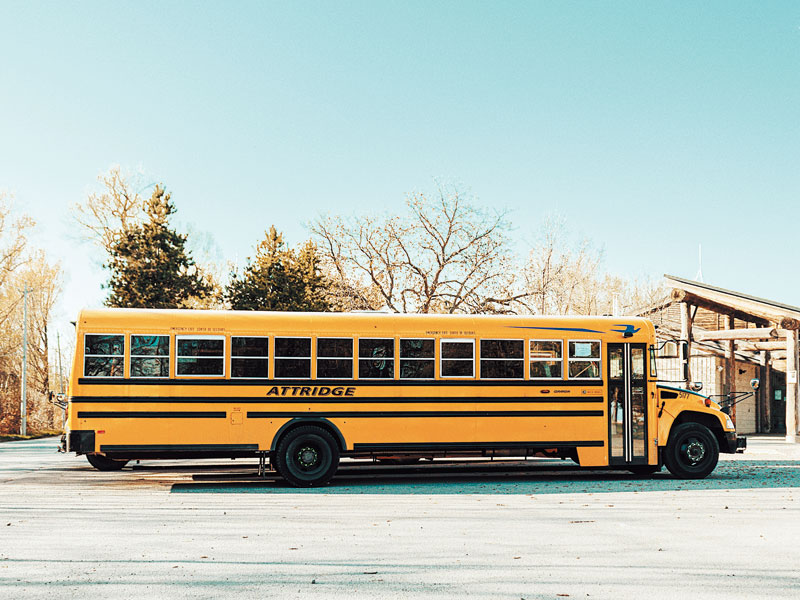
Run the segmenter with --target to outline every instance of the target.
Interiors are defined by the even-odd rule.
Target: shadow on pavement
[[[800,488],[800,460],[755,461],[737,460],[721,462],[713,474],[702,480],[682,480],[673,478],[666,470],[649,477],[640,477],[623,471],[583,470],[575,466],[483,465],[427,465],[409,468],[389,468],[378,466],[356,466],[342,467],[330,485],[321,488],[299,489],[286,486],[273,472],[263,479],[229,473],[214,475],[194,475],[192,483],[176,483],[171,486],[172,493],[279,493],[332,494],[535,494],[646,492],[652,491]]]

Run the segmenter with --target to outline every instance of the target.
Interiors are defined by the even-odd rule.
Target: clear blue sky
[[[104,277],[93,247],[77,243],[67,208],[96,187],[96,176],[113,164],[144,171],[146,181],[163,181],[174,196],[182,225],[212,236],[222,257],[243,259],[271,223],[285,232],[292,243],[308,237],[303,224],[320,212],[399,211],[407,192],[431,190],[434,177],[459,184],[486,205],[510,209],[522,247],[533,239],[544,214],[559,211],[576,234],[588,236],[605,248],[607,270],[622,275],[696,275],[698,243],[702,243],[706,282],[800,305],[800,280],[795,266],[800,247],[796,221],[800,173],[800,5],[796,2],[252,2],[0,2],[0,188],[14,192],[18,205],[41,223],[37,242],[63,261],[67,276],[64,314],[71,319],[79,306],[100,304]]]

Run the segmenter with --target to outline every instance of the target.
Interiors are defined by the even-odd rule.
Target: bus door
[[[608,393],[610,465],[639,464],[647,464],[647,393],[646,344],[618,343],[609,343],[608,348]]]

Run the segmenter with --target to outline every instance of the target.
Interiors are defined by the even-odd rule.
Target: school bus
[[[70,379],[67,430],[63,449],[85,455],[97,470],[121,470],[130,459],[221,457],[257,457],[293,486],[319,486],[331,481],[342,457],[407,459],[462,456],[556,456],[574,459],[580,466],[622,469],[639,474],[655,473],[664,465],[678,478],[703,478],[715,469],[720,451],[731,453],[744,446],[729,417],[707,398],[687,390],[657,385],[654,325],[643,318],[385,314],[379,313],[288,313],[237,311],[106,309],[82,311],[76,324],[78,342]]]

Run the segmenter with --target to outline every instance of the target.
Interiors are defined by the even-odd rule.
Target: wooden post
[[[682,378],[684,381],[684,387],[688,389],[691,382],[691,365],[690,361],[691,357],[692,319],[690,311],[690,305],[685,302],[680,302],[681,328],[681,337],[680,352],[683,371]]]
[[[726,384],[728,397],[730,401],[730,417],[736,425],[736,406],[733,401],[736,390],[736,368],[735,359],[734,340],[727,341],[726,356]],[[735,328],[735,319],[730,315],[726,315],[725,320],[727,329],[731,330]]]
[[[786,350],[786,442],[797,443],[797,411],[798,389],[797,356],[798,358],[798,330],[792,329],[787,331]]]
[[[763,433],[764,431],[763,421],[764,409],[764,390],[763,385],[760,385],[758,389],[754,391],[755,417],[755,433]],[[763,382],[765,362],[765,352],[758,353],[759,366],[755,373],[760,382]]]
[[[762,389],[764,390],[765,402],[764,409],[765,427],[764,431],[767,433],[771,432],[772,428],[771,406],[774,394],[771,383],[772,371],[770,352],[765,350],[764,355],[764,378],[762,381]]]

